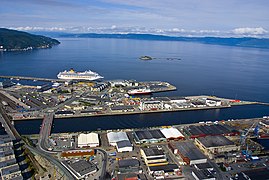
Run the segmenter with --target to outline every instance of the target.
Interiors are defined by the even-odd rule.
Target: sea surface
[[[177,87],[177,91],[155,94],[155,96],[177,96],[200,95],[204,94],[237,99],[266,102],[269,102],[269,51],[265,49],[253,48],[244,48],[228,46],[211,45],[187,42],[135,40],[123,39],[65,38],[60,40],[61,44],[50,49],[43,49],[24,52],[0,53],[0,75],[16,75],[55,78],[59,71],[73,68],[78,71],[93,70],[104,76],[106,80],[115,79],[134,79],[140,81],[158,80],[169,82]],[[269,106],[244,106],[229,109],[189,112],[163,113],[142,115],[118,116],[111,116],[55,120],[54,132],[67,132],[72,131],[116,128],[141,127],[197,122],[204,120],[216,120],[255,117],[261,117],[265,115],[269,115]],[[15,124],[18,129],[21,133],[30,133],[26,129],[31,127],[32,132],[38,131],[41,121],[23,121]],[[145,61],[139,60],[139,56],[148,55],[157,59],[150,61]],[[167,60],[167,58],[179,58],[182,60]],[[88,124],[89,127],[80,125],[84,123]]]

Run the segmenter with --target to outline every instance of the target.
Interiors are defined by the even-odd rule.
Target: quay
[[[6,76],[0,75],[0,78],[5,79],[10,79],[23,80],[27,80],[40,81],[55,82],[66,82],[66,80],[60,79],[56,79],[44,78],[32,77],[16,76]]]

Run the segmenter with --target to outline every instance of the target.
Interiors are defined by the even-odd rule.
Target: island
[[[51,48],[52,46],[60,44],[58,40],[43,36],[39,35],[36,35],[25,32],[8,29],[4,28],[0,28],[0,51],[24,51],[28,50],[37,49]]]
[[[143,60],[152,60],[153,58],[149,56],[142,56],[138,59]]]

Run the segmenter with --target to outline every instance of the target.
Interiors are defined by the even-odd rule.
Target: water
[[[269,80],[268,76],[269,58],[269,51],[265,49],[245,48],[202,44],[185,42],[153,41],[114,39],[59,39],[61,44],[50,49],[40,50],[30,52],[0,53],[0,75],[16,75],[55,78],[59,71],[72,68],[81,71],[90,69],[97,72],[107,79],[135,79],[139,81],[156,80],[167,81],[179,88],[176,92],[161,93],[157,95],[174,96],[199,95],[204,94],[246,100],[269,102]],[[177,121],[181,117],[190,123],[196,119],[201,119],[198,112],[190,117],[184,112],[178,113],[163,113],[156,115],[117,116],[112,118],[113,122],[107,120],[111,117],[88,118],[81,120],[59,120],[55,121],[55,131],[62,128],[68,131],[76,130],[75,124],[79,122],[88,123],[88,122],[95,123],[95,127],[88,127],[94,129],[100,126],[117,127],[125,127],[142,125],[155,125],[155,122],[148,124],[148,121],[142,121],[140,117],[151,117],[151,119],[161,116],[158,124],[165,124],[182,123]],[[137,59],[143,55],[147,55],[163,59],[148,61],[144,61]],[[259,117],[264,114],[268,116],[269,112],[266,107],[264,112],[260,113],[260,110],[255,108],[254,114]],[[164,58],[173,58],[182,58],[182,61],[168,61]],[[29,126],[36,123],[22,122],[23,126]],[[71,122],[68,128],[63,125]],[[99,124],[103,121],[110,124]],[[223,119],[221,115],[215,119]],[[243,111],[243,113],[249,114],[250,112]],[[129,120],[133,118],[137,120]]]

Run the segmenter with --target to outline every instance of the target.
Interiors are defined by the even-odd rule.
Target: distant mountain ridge
[[[44,48],[49,48],[53,46],[53,45],[57,45],[61,43],[58,40],[43,36],[39,35],[35,35],[25,32],[7,29],[5,28],[0,28],[0,51],[18,51],[35,49]]]
[[[222,45],[230,46],[245,47],[260,48],[264,48],[268,49],[269,47],[269,39],[263,38],[244,37],[240,38],[232,37],[227,38],[221,37],[183,37],[167,36],[163,35],[143,34],[107,34],[87,33],[83,33],[79,34],[59,34],[59,37],[78,38],[104,38],[125,39],[129,39],[146,40],[150,40],[171,41],[176,41],[195,42],[207,44]]]

